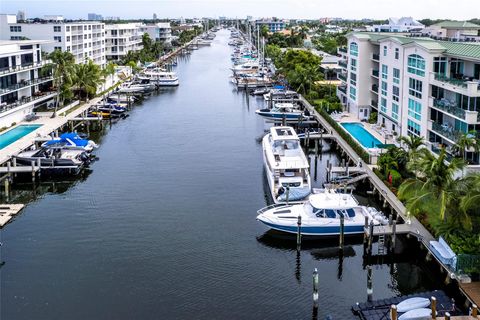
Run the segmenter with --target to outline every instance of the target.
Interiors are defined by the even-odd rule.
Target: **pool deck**
[[[92,106],[98,103],[103,98],[93,98],[65,116],[65,112],[69,110],[63,109],[57,112],[57,116],[55,118],[51,118],[51,113],[41,113],[39,118],[33,121],[27,122],[21,122],[17,125],[24,125],[41,124],[42,126],[0,150],[0,165],[10,160],[12,156],[16,155],[26,149],[33,145],[38,137],[43,137],[48,135],[64,125],[68,123],[68,121],[73,120],[85,112]],[[75,108],[77,106],[73,105],[69,109]]]

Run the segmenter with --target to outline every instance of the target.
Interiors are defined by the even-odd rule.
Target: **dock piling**
[[[450,320],[451,318],[451,316],[449,312],[446,312],[445,314],[445,318],[443,319],[447,320]]]
[[[436,307],[437,301],[436,297],[432,296],[431,299],[431,313],[432,319],[436,319]]]
[[[372,300],[373,302],[373,286],[372,271],[372,267],[373,266],[369,265],[367,267],[367,301],[371,302]]]
[[[340,226],[339,243],[339,249],[342,250],[343,250],[344,246],[344,216],[342,215],[340,215]]]
[[[314,308],[318,308],[318,300],[319,296],[318,291],[319,280],[318,271],[316,267],[313,272],[313,298]]]
[[[478,306],[475,304],[473,304],[471,310],[471,314],[473,317],[477,317],[478,315]]]
[[[391,305],[390,310],[390,319],[392,320],[396,320],[398,319],[397,314],[397,309],[396,305]]]
[[[393,251],[395,249],[396,239],[396,220],[393,220],[392,223],[392,228],[391,245],[391,250]]]
[[[372,253],[373,237],[374,224],[372,220],[369,225],[368,243],[368,254],[370,254]]]
[[[301,247],[301,231],[302,217],[299,215],[297,219],[297,251],[300,251]]]

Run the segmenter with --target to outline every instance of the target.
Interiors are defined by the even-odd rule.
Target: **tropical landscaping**
[[[473,136],[467,141],[460,140],[456,147],[458,151],[454,157],[447,160],[447,152],[445,148],[440,149],[439,155],[435,155],[426,148],[422,137],[408,136],[397,139],[402,147],[391,147],[378,158],[376,173],[405,204],[409,215],[415,216],[436,236],[442,236],[457,254],[467,254],[476,255],[480,254],[480,173],[468,173],[465,169],[467,164],[464,159],[466,145],[480,145],[480,141]],[[480,265],[475,271],[480,273]]]

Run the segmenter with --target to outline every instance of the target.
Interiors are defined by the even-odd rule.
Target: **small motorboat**
[[[14,157],[18,165],[30,166],[33,162],[36,166],[39,160],[42,170],[57,170],[68,169],[69,172],[76,172],[84,166],[90,164],[90,157],[83,148],[66,148],[53,146],[55,147],[42,147],[42,149],[25,151],[20,153]]]
[[[256,96],[263,95],[269,92],[271,90],[268,88],[259,88],[251,92],[251,96],[252,95]]]
[[[407,312],[401,315],[398,319],[399,320],[431,320],[432,318],[431,313],[431,309],[425,308],[417,308],[419,309],[414,309]]]
[[[429,307],[430,305],[430,301],[428,298],[418,297],[414,297],[405,300],[401,302],[397,305],[397,310],[400,314],[401,313],[407,312],[414,309],[425,308]]]
[[[317,236],[327,236],[338,235],[340,232],[341,219],[343,218],[344,224],[344,235],[362,234],[364,231],[365,217],[375,225],[381,225],[386,218],[380,212],[371,210],[367,207],[359,205],[356,199],[350,194],[341,194],[327,189],[324,193],[312,194],[305,203],[289,205],[275,205],[264,208],[258,211],[257,219],[271,228],[283,232],[296,234],[298,230],[297,220],[301,216],[301,226],[300,231],[302,235]]]
[[[275,103],[274,107],[270,109],[267,108],[263,109],[256,110],[256,114],[268,120],[272,120],[283,121],[284,118],[288,122],[296,122],[307,119],[309,115],[305,112],[299,109],[292,103]]]
[[[76,133],[63,133],[59,138],[55,138],[46,142],[41,145],[47,148],[52,147],[75,148],[80,148],[87,152],[92,152],[94,148],[97,148],[98,146],[94,141],[90,140],[83,139]]]

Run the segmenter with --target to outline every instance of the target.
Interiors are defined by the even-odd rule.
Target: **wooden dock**
[[[478,282],[464,283],[459,283],[460,290],[464,293],[464,294],[471,302],[473,304],[480,306],[480,282],[476,281]]]
[[[0,228],[2,227],[10,221],[17,214],[24,208],[24,204],[0,204]]]

